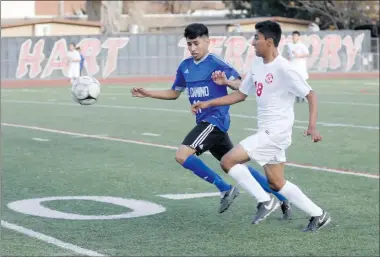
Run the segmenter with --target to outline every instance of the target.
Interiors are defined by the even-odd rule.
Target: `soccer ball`
[[[77,79],[73,81],[72,86],[72,90],[71,90],[73,98],[74,101],[82,105],[91,105],[96,103],[98,99],[100,92],[100,84],[98,80],[92,77],[86,76],[82,76]]]

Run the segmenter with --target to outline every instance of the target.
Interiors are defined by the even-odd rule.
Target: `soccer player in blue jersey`
[[[132,95],[135,97],[146,97],[167,100],[176,100],[184,90],[187,90],[190,103],[191,105],[198,101],[205,101],[228,95],[227,86],[236,91],[241,83],[241,78],[238,72],[231,66],[220,58],[208,51],[209,43],[208,28],[202,24],[194,23],[186,27],[184,33],[191,56],[183,61],[177,70],[176,77],[171,89],[158,91],[154,90],[147,90],[143,88],[132,88]],[[208,150],[219,162],[223,156],[234,147],[227,132],[230,126],[230,118],[229,111],[230,107],[226,105],[199,110],[196,114],[196,125],[188,134],[183,141],[176,153],[175,158],[177,162],[187,169],[191,170],[194,174],[210,183],[215,185],[221,193],[221,199],[219,211],[221,213],[228,209],[233,200],[239,193],[239,189],[227,183],[216,173],[205,164],[202,160],[197,157]],[[283,218],[287,220],[290,216],[290,206],[287,200],[281,195],[270,189],[269,185],[265,176],[251,167],[249,167],[249,172],[246,174],[239,173],[239,177],[244,176],[244,183],[239,184],[253,196],[257,199],[255,190],[262,189],[273,194],[281,201],[281,208],[283,212]],[[272,205],[271,212],[278,208],[280,205],[276,200],[277,204]],[[227,82],[222,84],[223,76],[228,78]],[[238,179],[231,175],[235,180],[242,181],[241,177]]]

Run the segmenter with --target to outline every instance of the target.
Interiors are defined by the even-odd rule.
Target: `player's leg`
[[[74,86],[73,83],[73,72],[71,68],[68,68],[67,74],[68,80],[71,86],[71,88],[72,90]]]
[[[254,224],[258,224],[258,222],[265,218],[277,209],[280,205],[279,200],[274,197],[271,197],[261,186],[251,174],[247,166],[243,164],[251,159],[251,157],[245,146],[242,146],[242,142],[248,143],[249,140],[250,144],[254,148],[256,147],[255,143],[257,135],[253,135],[244,140],[236,146],[222,158],[221,165],[224,170],[241,186],[251,195],[258,201],[257,209],[257,213],[255,217],[260,213],[261,217],[260,219],[254,218],[252,222]]]
[[[210,149],[210,153],[218,160],[221,161],[222,157],[228,153],[228,152],[234,148],[233,144],[228,135],[229,134],[225,134],[225,136],[216,144]],[[266,177],[263,175],[257,170],[252,167],[247,165],[248,168],[251,174],[263,188],[266,192],[274,194],[280,201],[282,201],[286,200],[286,198],[280,194],[279,194],[270,188]]]
[[[259,183],[264,189],[267,192],[272,194],[276,196],[279,201],[281,201],[281,208],[283,216],[282,217],[283,220],[287,220],[291,219],[291,207],[290,203],[286,198],[286,197],[272,189],[270,187],[267,177],[263,175],[258,171],[254,169],[250,166],[247,167],[250,171],[252,175]]]
[[[262,173],[250,166],[247,166],[251,174],[257,181],[260,185],[266,192],[274,194],[282,203],[281,208],[283,211],[283,219],[290,219],[290,211],[291,211],[289,202],[287,201],[285,197],[270,188],[266,177]],[[209,151],[217,160],[221,161],[221,158],[225,155],[231,150],[233,149],[233,144],[228,134],[226,132],[222,137]],[[225,195],[222,197],[221,204],[221,210],[227,209],[230,205],[236,196],[232,193],[237,192],[237,190],[232,192],[227,191]]]
[[[247,149],[240,144],[237,144],[234,148],[224,155],[221,161],[221,165],[222,169],[226,172],[242,187],[252,196],[259,202],[258,207],[262,206],[268,207],[268,215],[272,212],[279,207],[279,201],[275,197],[271,197],[260,185],[254,178],[250,172],[248,168],[244,163],[250,160],[251,158]],[[257,137],[254,135],[245,140],[251,141],[250,139]],[[253,147],[256,147],[255,144],[252,144]]]
[[[264,166],[265,170],[270,186],[273,190],[277,191],[283,195],[296,206],[311,216],[310,222],[304,231],[316,231],[328,224],[331,220],[330,215],[318,206],[303,193],[299,187],[294,184],[290,182],[285,180],[284,173],[284,162],[279,163],[269,163]]]
[[[214,125],[204,122],[202,122],[193,128],[185,138],[182,144],[177,151],[175,157],[176,161],[180,164],[185,168],[191,170],[194,174],[210,183],[215,185],[221,193],[229,190],[233,187],[224,181],[221,177],[210,168],[199,158],[195,154],[199,155],[208,150],[208,146],[207,143],[211,143],[211,140],[207,140],[210,135],[214,130]]]
[[[68,75],[69,81],[71,85],[71,89],[72,91],[75,85],[75,81],[80,77],[79,71],[72,68],[69,68],[68,71]]]
[[[214,139],[215,144],[209,149],[210,153],[219,161],[221,161],[222,157],[227,153],[233,148],[233,144],[228,135],[228,133],[225,133],[219,130],[219,137],[215,137],[215,141]],[[225,211],[229,208],[233,201],[239,194],[240,193],[238,188],[234,186],[232,186],[230,190],[224,192],[221,196],[220,207],[219,212],[221,213]]]

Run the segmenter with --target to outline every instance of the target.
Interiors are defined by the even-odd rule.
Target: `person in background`
[[[69,50],[67,54],[67,55],[68,77],[71,84],[74,85],[74,81],[80,77],[80,63],[81,59],[80,54],[76,49],[74,43],[70,43],[69,46]]]
[[[80,54],[80,59],[81,57],[80,64],[80,75],[83,75],[82,70],[83,70],[84,64],[85,59],[81,51],[81,49],[82,48],[78,47],[76,49]]]
[[[292,36],[292,40],[293,42],[288,44],[288,55],[289,61],[294,68],[299,72],[303,79],[307,80],[309,78],[307,68],[307,59],[309,56],[309,50],[307,46],[300,41],[300,32],[296,31],[293,31]],[[305,102],[305,98],[301,98],[297,96],[296,99],[297,102],[301,102],[299,101]]]

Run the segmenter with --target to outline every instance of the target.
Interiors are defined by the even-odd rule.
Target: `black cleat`
[[[281,208],[283,215],[281,219],[284,220],[290,220],[291,218],[292,211],[291,209],[290,202],[287,200],[281,202]]]
[[[316,232],[326,225],[331,222],[331,218],[329,214],[327,212],[323,211],[322,215],[313,217],[310,218],[308,226],[304,229],[301,231],[306,232]]]

